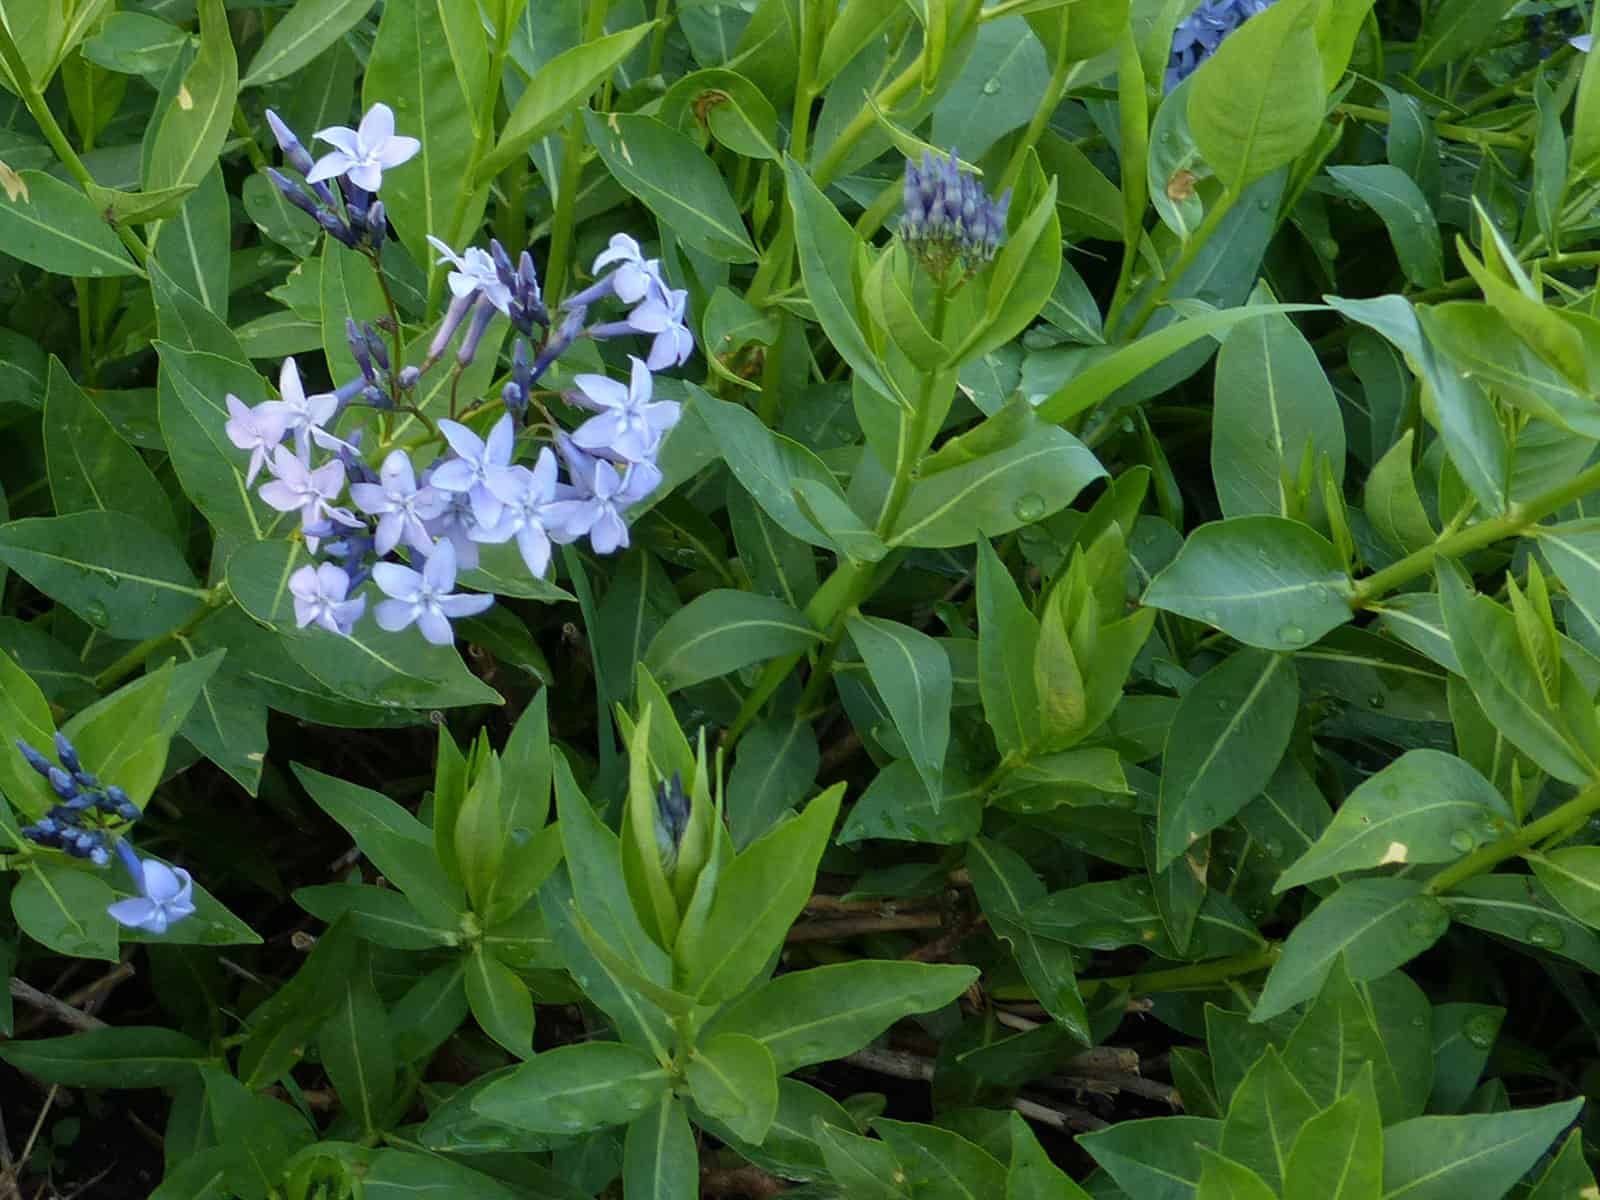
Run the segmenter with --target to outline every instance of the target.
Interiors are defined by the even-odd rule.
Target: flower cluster
[[[32,768],[45,778],[61,802],[51,807],[43,817],[19,830],[26,839],[44,848],[59,850],[100,867],[108,866],[114,851],[131,875],[136,894],[108,905],[108,914],[122,925],[162,935],[174,923],[195,913],[189,872],[149,859],[141,860],[123,835],[142,813],[121,787],[101,784],[97,777],[85,769],[75,747],[62,732],[55,733],[54,744],[59,765],[22,739],[16,746]]]
[[[267,175],[288,201],[309,214],[329,234],[348,247],[381,247],[387,228],[382,202],[376,199],[384,170],[402,165],[418,153],[422,145],[417,138],[395,135],[393,111],[381,102],[370,109],[357,128],[331,127],[317,132],[314,137],[333,146],[334,151],[314,161],[292,130],[270,109],[265,115],[288,165],[305,177],[304,185],[269,167]],[[337,179],[343,202],[338,204],[328,179]]]
[[[968,273],[992,260],[1005,236],[1011,193],[1009,188],[997,199],[989,197],[976,177],[962,170],[954,151],[942,157],[925,150],[920,168],[908,158],[905,168],[903,210],[898,232],[909,250],[935,275],[942,276],[954,262],[961,262]]]
[[[454,591],[458,571],[477,567],[481,544],[514,543],[529,573],[541,578],[548,570],[553,546],[587,538],[596,553],[610,553],[630,544],[624,513],[657,489],[663,476],[655,461],[663,439],[679,419],[679,404],[655,399],[652,371],[687,362],[695,341],[685,321],[688,293],[668,287],[658,260],[646,258],[635,240],[618,234],[592,264],[597,282],[563,302],[557,322],[545,306],[532,257],[524,250],[515,262],[498,240],[460,252],[430,235],[452,297],[420,365],[397,365],[378,330],[351,320],[345,332],[360,375],[331,392],[307,396],[293,358],[282,364],[278,399],[249,407],[230,394],[225,434],[238,449],[249,452],[248,487],[265,471],[259,497],[278,512],[297,513],[305,545],[325,560],[298,568],[288,581],[297,623],[348,636],[370,606],[361,589],[370,581],[382,597],[370,607],[379,626],[393,632],[413,625],[432,643],[452,642],[451,620],[482,613],[494,598]],[[456,372],[474,361],[490,322],[498,315],[508,319],[514,334],[509,376],[499,393],[504,412],[489,429],[456,418],[423,421],[441,440],[431,461],[414,461],[408,448],[390,448],[375,469],[364,459],[360,433],[339,437],[329,429],[349,404],[416,411],[409,401],[422,375],[440,361],[459,332]],[[382,236],[363,238],[353,220],[335,230],[326,215],[337,212],[327,180],[339,180],[347,211],[381,212],[381,172],[415,154],[416,140],[394,136],[392,113],[378,104],[355,129],[326,130],[316,135],[337,148],[315,164],[289,129],[268,114],[289,164],[306,176],[317,219],[330,235],[376,254]],[[530,466],[519,461],[519,443],[540,377],[580,337],[605,339],[638,334],[652,339],[646,358],[633,357],[627,384],[596,374],[576,375],[568,401],[595,414],[569,432],[549,424],[556,445],[538,447]],[[630,308],[621,320],[589,323],[590,308],[615,300]]]
[[[1269,8],[1274,0],[1202,0],[1201,4],[1176,27],[1165,77],[1165,90],[1169,92],[1190,75],[1217,49],[1225,38],[1247,20]]]
[[[120,786],[102,786],[96,777],[84,769],[75,748],[64,734],[56,732],[54,745],[60,765],[51,762],[45,755],[21,739],[16,746],[33,769],[45,778],[60,802],[52,807],[43,818],[19,830],[25,838],[43,847],[62,850],[74,857],[86,859],[98,866],[107,865],[116,827],[137,820],[141,813]]]

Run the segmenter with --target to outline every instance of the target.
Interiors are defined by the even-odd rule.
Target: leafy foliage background
[[[0,734],[46,749],[57,730],[143,813],[112,833],[193,874],[195,913],[156,935],[106,914],[128,880],[23,835],[58,799],[22,757],[0,752],[0,1195],[383,1197],[1350,1198],[1588,1197],[1600,932],[1600,486],[1596,296],[1600,67],[1580,39],[1593,14],[1573,0],[1002,0],[284,0],[0,0]],[[618,232],[637,239],[686,298],[697,354],[654,386],[683,409],[620,555],[567,546],[543,579],[490,552],[462,585],[498,598],[447,647],[363,625],[350,637],[298,625],[285,583],[306,550],[246,484],[223,397],[265,402],[288,355],[320,391],[356,375],[346,320],[374,322],[401,362],[420,366],[447,300],[429,240],[532,250],[550,310],[596,281],[590,265]],[[285,200],[268,107],[304,140],[381,102],[423,150],[385,176],[382,252],[346,247]],[[519,367],[500,317],[470,362],[425,374],[405,413],[350,409],[337,432],[430,455],[444,416],[486,431]],[[951,147],[991,196],[1011,190],[1004,243],[941,273],[901,213],[905,162]],[[571,428],[579,373],[628,374],[626,343],[580,338],[537,387],[538,421]]]

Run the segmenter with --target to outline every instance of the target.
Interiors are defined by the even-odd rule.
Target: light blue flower
[[[514,539],[531,575],[542,579],[548,569],[551,553],[551,544],[546,525],[546,512],[553,501],[571,490],[557,482],[557,462],[550,449],[546,447],[541,450],[535,465],[531,470],[520,465],[510,468],[517,489],[506,501],[500,521],[491,528],[474,527],[468,535],[476,542],[503,543]]]
[[[1589,53],[1592,48],[1594,35],[1591,32],[1586,34],[1578,35],[1568,39],[1568,43],[1576,49],[1583,53]]]
[[[1165,77],[1165,90],[1169,92],[1196,70],[1240,24],[1270,7],[1274,0],[1204,0],[1201,4],[1176,27]]]
[[[196,910],[192,897],[192,877],[183,868],[173,868],[153,859],[139,860],[126,842],[118,842],[118,851],[135,879],[140,894],[113,903],[107,907],[108,914],[121,925],[157,935],[166,933],[170,926],[194,914]]]
[[[332,563],[325,562],[315,566],[308,564],[297,569],[290,577],[288,587],[293,598],[297,627],[303,628],[312,623],[340,636],[348,636],[366,608],[366,596],[349,599],[350,577],[344,570]]]
[[[579,394],[575,399],[589,407],[601,410],[572,433],[576,445],[587,452],[630,462],[644,461],[654,456],[664,436],[679,420],[680,404],[670,401],[652,402],[653,381],[649,366],[637,357],[630,356],[631,368],[630,383],[626,386],[604,375],[584,374],[576,376],[574,382]]]
[[[512,298],[511,288],[501,279],[500,273],[491,255],[483,249],[470,247],[458,256],[447,244],[429,234],[427,241],[442,254],[437,264],[451,263],[456,269],[447,276],[447,282],[453,296],[459,299],[477,292],[484,296],[500,313],[508,315]]]
[[[545,507],[544,512],[551,540],[564,545],[587,535],[596,553],[608,554],[629,545],[629,531],[621,516],[625,510],[650,495],[661,484],[662,476],[656,465],[648,461],[629,464],[620,473],[614,463],[588,455],[566,435],[560,434],[557,441],[573,485],[574,498],[554,501]]]
[[[335,146],[334,150],[317,161],[306,177],[311,184],[342,175],[367,192],[380,190],[383,171],[406,163],[419,152],[422,143],[414,137],[395,135],[394,114],[387,104],[376,103],[363,117],[358,128],[330,127],[316,132],[315,138]]]
[[[306,461],[283,446],[278,446],[269,465],[276,478],[260,487],[258,494],[265,503],[279,512],[300,511],[303,531],[317,530],[327,521],[352,527],[359,527],[363,523],[346,510],[335,505],[345,483],[344,463],[334,459],[313,470]]]
[[[508,472],[514,448],[515,430],[512,418],[507,413],[494,425],[486,441],[462,423],[446,419],[438,420],[438,427],[457,457],[440,464],[428,479],[431,486],[443,492],[467,494],[476,520],[482,526],[493,526],[499,521],[503,504],[500,493],[514,494],[514,487]]]
[[[293,356],[285,359],[280,369],[279,388],[281,410],[285,417],[286,432],[294,434],[297,449],[302,456],[307,454],[312,441],[325,449],[335,450],[347,444],[325,431],[323,427],[335,417],[339,407],[339,397],[334,393],[306,394]]]
[[[241,450],[249,450],[251,454],[245,486],[252,486],[271,453],[283,440],[291,419],[283,404],[275,401],[266,401],[252,408],[247,406],[235,395],[228,393],[224,399],[230,416],[225,425],[225,433],[234,446]]]
[[[352,500],[361,511],[379,517],[373,547],[380,556],[389,554],[402,540],[414,549],[425,554],[433,545],[424,523],[441,515],[446,507],[445,497],[432,486],[417,487],[411,460],[405,452],[397,449],[386,457],[380,469],[380,483],[352,483],[350,490]]]
[[[625,304],[635,304],[645,299],[653,290],[665,291],[665,285],[660,274],[659,260],[645,259],[638,243],[628,235],[618,233],[611,238],[607,249],[597,256],[593,264],[593,273],[597,276],[608,267],[614,267],[609,280],[609,290]]]
[[[399,632],[414,623],[430,643],[447,646],[455,640],[449,620],[478,615],[493,604],[491,595],[452,593],[456,575],[456,554],[451,541],[439,541],[428,556],[421,572],[393,562],[378,563],[373,569],[373,580],[388,598],[376,606],[375,615],[380,627],[390,632]]]

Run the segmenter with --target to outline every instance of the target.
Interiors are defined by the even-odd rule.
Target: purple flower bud
[[[332,415],[323,424],[331,424],[336,418],[343,406],[353,400],[359,395],[366,385],[364,377],[358,375],[340,387],[334,392],[338,405]]]
[[[497,276],[504,287],[514,293],[517,285],[516,270],[508,254],[498,239],[490,239],[490,254]]]
[[[472,362],[488,324],[498,310],[487,297],[480,296],[473,312],[473,319],[458,349],[456,363],[464,367]]]
[[[89,853],[88,858],[96,867],[104,867],[109,865],[110,855],[108,851],[102,846],[95,846]]]
[[[562,324],[548,340],[535,359],[530,373],[532,382],[536,383],[542,376],[545,370],[573,343],[583,330],[587,314],[586,307],[580,305],[570,309]]]
[[[344,245],[352,249],[356,247],[359,240],[351,228],[336,214],[324,209],[316,209],[313,214],[324,230]]]
[[[286,162],[301,175],[309,174],[313,165],[313,159],[294,133],[278,116],[270,107],[265,112],[266,119]]]
[[[376,380],[366,339],[353,318],[347,317],[346,322],[347,342],[352,355],[355,359],[364,379],[373,384]]]
[[[387,348],[381,335],[368,323],[364,322],[362,328],[366,344],[373,360],[379,368],[386,372],[390,369],[390,361]]]
[[[18,739],[16,743],[17,748],[31,767],[42,776],[48,778],[50,772],[53,768],[53,764],[39,752],[25,741]]]
[[[319,209],[315,199],[298,183],[272,168],[267,168],[266,173],[269,179],[284,197],[288,201],[320,222]]]
[[[533,383],[527,340],[518,337],[513,349],[512,360],[512,377],[523,394],[525,404]]]
[[[420,377],[421,371],[416,365],[407,365],[400,370],[397,379],[398,386],[403,390],[408,391],[415,387]]]
[[[476,295],[475,291],[453,298],[429,347],[424,365],[430,365],[438,359],[471,308]]]
[[[393,402],[381,386],[375,383],[367,386],[361,394],[362,400],[368,406],[382,410],[387,410],[393,407]]]
[[[526,409],[528,401],[527,395],[514,380],[510,380],[502,388],[501,397],[505,409],[515,417],[520,418]]]
[[[62,799],[71,801],[79,796],[80,790],[75,780],[66,771],[53,766],[49,771],[47,777],[51,787]]]
[[[367,236],[373,248],[381,250],[387,234],[387,223],[385,206],[381,200],[375,200],[367,211],[366,226]]]

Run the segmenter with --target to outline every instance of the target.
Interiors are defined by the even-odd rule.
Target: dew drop
[[[1450,838],[1450,845],[1456,851],[1463,854],[1471,851],[1476,843],[1476,839],[1472,832],[1463,828],[1455,831]]]
[[[82,615],[89,624],[100,629],[106,628],[109,624],[110,617],[108,611],[103,604],[95,601],[85,605]]]
[[[1276,635],[1279,640],[1290,645],[1300,645],[1306,641],[1306,634],[1303,628],[1294,624],[1284,624],[1277,629]]]
[[[1034,522],[1044,515],[1045,503],[1043,498],[1035,493],[1027,493],[1017,499],[1014,506],[1014,513],[1017,519],[1024,522]]]
[[[1383,709],[1386,705],[1386,698],[1383,694],[1374,693],[1368,697],[1368,705],[1373,709]]]
[[[1564,946],[1565,936],[1559,926],[1549,922],[1538,922],[1529,928],[1527,935],[1527,939],[1531,944],[1542,948],[1554,950]]]
[[[995,95],[1000,89],[1000,85],[997,79],[991,78],[984,83],[981,90],[986,95]]]
[[[1215,624],[1218,619],[1218,614],[1217,610],[1210,608],[1202,610],[1201,617],[1209,623]]]
[[[1280,839],[1274,838],[1268,838],[1263,843],[1263,848],[1268,857],[1276,860],[1281,858],[1284,853],[1284,846]]]
[[[1463,1026],[1463,1035],[1474,1046],[1480,1049],[1489,1049],[1494,1043],[1498,1030],[1498,1022],[1492,1017],[1485,1014],[1481,1014],[1468,1019]]]

